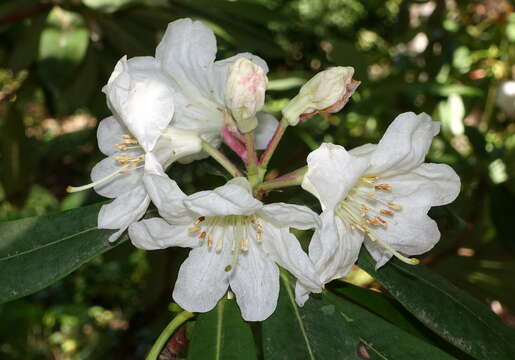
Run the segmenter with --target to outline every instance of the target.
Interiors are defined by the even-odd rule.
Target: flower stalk
[[[202,139],[202,149],[206,152],[221,165],[234,177],[238,177],[243,176],[239,169],[221,152],[206,141]]]
[[[148,360],[154,360],[158,359],[162,349],[172,334],[184,323],[188,320],[192,318],[195,314],[187,311],[183,311],[175,317],[172,320],[161,333],[156,341],[145,359]]]
[[[259,192],[266,192],[286,187],[295,186],[302,184],[304,176],[307,171],[307,166],[298,169],[289,173],[268,181],[263,182],[255,189]]]
[[[278,125],[272,138],[268,144],[260,159],[259,164],[260,170],[261,168],[263,175],[266,170],[271,159],[271,158],[275,151],[286,129],[289,125],[288,121],[284,117]]]

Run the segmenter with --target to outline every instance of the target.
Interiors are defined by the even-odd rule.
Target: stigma
[[[364,234],[372,241],[377,243],[396,257],[402,261],[409,264],[419,264],[419,260],[415,258],[408,258],[401,254],[380,238],[376,233],[376,229],[381,228],[387,231],[390,222],[394,222],[394,215],[402,210],[402,206],[395,203],[384,201],[382,198],[382,193],[387,192],[391,192],[393,189],[391,185],[384,183],[377,183],[380,176],[370,175],[362,177],[356,186],[351,189],[347,195],[337,206],[335,213],[352,229],[356,229]]]

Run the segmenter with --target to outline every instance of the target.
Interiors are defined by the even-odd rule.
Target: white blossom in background
[[[321,215],[322,227],[315,232],[309,247],[309,255],[313,261],[323,283],[345,276],[356,261],[363,242],[376,262],[376,268],[382,267],[393,255],[405,262],[415,264],[419,261],[405,257],[427,252],[438,242],[440,235],[437,224],[426,214],[431,207],[451,203],[460,192],[460,179],[451,167],[445,164],[423,163],[433,138],[439,131],[439,125],[426,114],[403,113],[391,123],[379,144],[367,144],[347,152],[342,146],[325,143],[308,155],[308,170],[301,186],[320,200],[323,210]],[[298,284],[296,292],[307,299],[308,291]]]
[[[319,113],[334,113],[339,111],[343,108],[359,85],[360,82],[352,79],[354,72],[354,68],[350,67],[340,67],[333,67],[318,73],[301,87],[298,94],[283,108],[282,113],[285,119],[293,126],[297,125],[299,121],[309,118]]]
[[[174,120],[174,126],[183,129],[192,130],[201,134],[204,139],[214,146],[219,146],[222,140],[221,131],[226,122],[226,113],[231,114],[231,107],[226,102],[226,92],[230,69],[239,59],[244,58],[260,67],[265,78],[268,71],[267,63],[260,58],[249,53],[241,53],[227,59],[215,61],[217,49],[216,39],[214,33],[200,21],[193,21],[189,19],[180,19],[169,24],[167,29],[161,41],[156,50],[156,57],[160,62],[163,70],[170,76],[173,87],[176,91],[175,103],[176,109]],[[274,117],[258,115],[258,132],[261,125],[265,129],[274,129],[267,132],[265,139],[270,140],[278,123]],[[255,143],[258,149],[266,148],[268,141]]]
[[[511,118],[515,118],[515,81],[504,81],[498,88],[496,101],[497,105]]]
[[[138,57],[128,60],[124,56],[117,64],[107,84],[103,90],[107,97],[107,103],[113,114],[100,122],[97,135],[100,150],[108,157],[99,162],[92,170],[91,175],[93,183],[82,187],[69,188],[69,191],[79,191],[94,186],[96,192],[103,196],[114,199],[114,201],[102,207],[98,217],[98,227],[105,229],[117,229],[118,231],[109,237],[109,241],[115,241],[128,226],[143,216],[151,200],[143,184],[143,178],[146,171],[158,162],[165,168],[175,160],[201,152],[201,141],[197,134],[169,126],[174,113],[174,92],[167,77],[162,71],[158,62],[153,57]]]
[[[279,264],[293,275],[311,292],[320,292],[322,287],[313,265],[294,235],[290,233],[289,228],[308,229],[318,225],[318,216],[307,207],[282,203],[264,204],[253,198],[249,182],[243,177],[231,179],[227,184],[210,191],[203,191],[187,196],[180,191],[175,182],[158,171],[144,179],[146,186],[162,217],[143,220],[130,226],[129,232],[132,243],[137,247],[149,250],[176,246],[192,248],[186,261],[181,265],[173,293],[174,300],[183,308],[191,312],[205,312],[211,310],[230,287],[234,293],[244,319],[248,321],[260,321],[266,319],[276,308],[279,291]]]

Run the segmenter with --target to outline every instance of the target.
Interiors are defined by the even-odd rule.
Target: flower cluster
[[[440,238],[437,224],[426,215],[430,207],[451,203],[460,191],[460,180],[448,165],[423,163],[432,141],[440,127],[425,114],[402,113],[392,123],[378,144],[367,144],[349,151],[340,145],[324,144],[308,155],[306,167],[270,181],[264,181],[268,162],[286,129],[318,113],[333,113],[342,109],[360,83],[353,79],[354,69],[350,67],[334,67],[316,74],[283,109],[280,123],[271,115],[262,112],[268,80],[266,63],[255,55],[244,53],[215,62],[217,47],[213,32],[201,22],[182,19],[171,23],[156,50],[155,57],[121,58],[103,90],[112,115],[100,122],[98,129],[99,148],[107,157],[96,165],[91,172],[92,183],[81,187],[70,187],[68,191],[78,191],[93,187],[100,194],[115,200],[103,206],[98,216],[98,228],[116,230],[108,240],[115,241],[126,229],[135,247],[151,250],[175,246],[191,248],[188,257],[181,266],[173,293],[173,300],[189,312],[208,312],[229,289],[234,293],[244,319],[251,321],[262,321],[275,311],[279,290],[279,265],[297,278],[296,301],[302,306],[310,294],[320,292],[328,281],[345,276],[357,259],[361,246],[365,246],[380,267],[393,256],[413,265],[419,261],[406,256],[419,255],[431,249]],[[165,172],[176,161],[186,163],[211,156],[233,176],[224,186],[188,195]],[[306,206],[283,203],[265,204],[262,196],[275,188],[298,185],[318,198],[323,211],[319,215]],[[290,228],[302,230],[315,229],[307,254]],[[245,173],[232,163],[218,148],[224,142],[245,164]],[[160,216],[141,220],[151,202],[157,209]],[[259,158],[257,150],[265,150]]]

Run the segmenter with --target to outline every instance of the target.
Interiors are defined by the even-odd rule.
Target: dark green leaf
[[[389,290],[390,294],[425,325],[443,338],[466,353],[478,359],[512,359],[515,352],[515,331],[509,328],[487,307],[468,295],[440,276],[421,265],[416,266],[408,265],[394,259],[378,271],[374,270],[375,262],[365,250],[360,253],[358,265],[366,271]]]
[[[281,275],[282,286],[278,306],[275,313],[268,319],[264,321],[262,327],[263,331],[264,359],[349,359],[452,359],[449,355],[394,326],[363,308],[333,294],[326,292],[321,296],[312,296],[302,308],[297,307],[294,298],[292,281],[286,274]]]
[[[234,300],[230,300],[222,299],[212,311],[199,315],[193,331],[192,340],[189,346],[188,355],[188,360],[207,360],[211,359],[222,360],[242,359],[249,360],[257,359],[256,354],[256,350],[250,327],[246,322],[242,320],[239,310]]]
[[[101,204],[94,205],[67,211],[61,213],[0,223],[0,269],[0,304],[35,292],[51,284],[67,275],[92,258],[123,242],[126,238],[120,240],[114,244],[108,243],[108,237],[114,231],[97,229],[97,215]]]
[[[40,15],[33,17],[31,22],[24,24],[24,32],[20,35],[20,39],[16,44],[15,48],[10,56],[9,63],[10,68],[15,72],[24,69],[28,68],[37,57],[41,33],[46,23],[48,13],[45,13]]]

